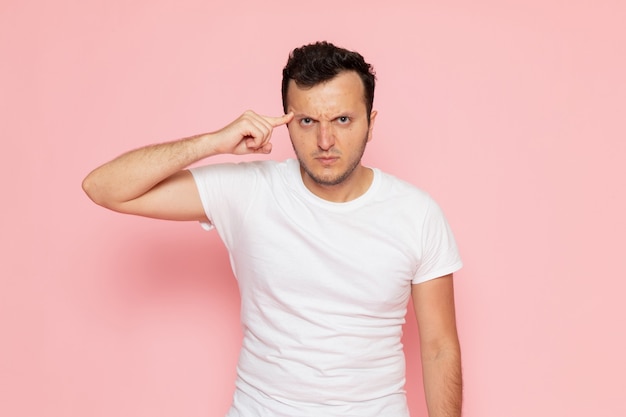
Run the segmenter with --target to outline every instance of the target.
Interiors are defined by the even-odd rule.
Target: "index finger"
[[[266,121],[272,125],[272,127],[275,127],[289,123],[293,118],[294,116],[294,112],[290,112],[280,117],[261,116],[266,120]]]

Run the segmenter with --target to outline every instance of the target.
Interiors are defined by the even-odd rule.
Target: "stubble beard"
[[[335,186],[340,184],[350,177],[358,166],[359,166],[367,144],[368,135],[367,133],[362,142],[362,146],[357,152],[353,154],[354,158],[350,161],[350,165],[342,172],[332,177],[330,176],[321,176],[312,171],[305,161],[296,150],[294,146],[294,151],[301,167],[309,178],[310,178],[317,184],[323,186]]]

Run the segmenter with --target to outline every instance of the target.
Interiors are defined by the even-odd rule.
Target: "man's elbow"
[[[99,200],[97,190],[97,186],[93,180],[92,181],[91,175],[88,175],[88,176],[84,178],[81,185],[82,189],[85,193],[94,203],[99,204]]]
[[[91,174],[84,178],[81,185],[82,189],[89,198],[93,202],[98,205],[110,209],[115,210],[115,206],[114,202],[109,199],[103,189],[103,188]]]
[[[456,361],[460,359],[461,352],[458,338],[450,337],[452,338],[448,338],[435,340],[422,343],[421,350],[422,361],[438,361],[443,359]]]

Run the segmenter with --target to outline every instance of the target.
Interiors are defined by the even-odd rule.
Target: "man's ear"
[[[375,122],[376,116],[377,116],[377,112],[378,111],[374,110],[370,113],[370,118],[368,130],[368,135],[367,140],[368,142],[372,140],[373,134],[373,130]]]

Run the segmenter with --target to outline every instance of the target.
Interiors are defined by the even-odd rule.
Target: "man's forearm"
[[[424,382],[424,386],[429,417],[461,417],[463,382],[462,382],[461,359],[460,350],[457,348],[452,348],[440,352],[432,356],[422,355],[422,362]]]

